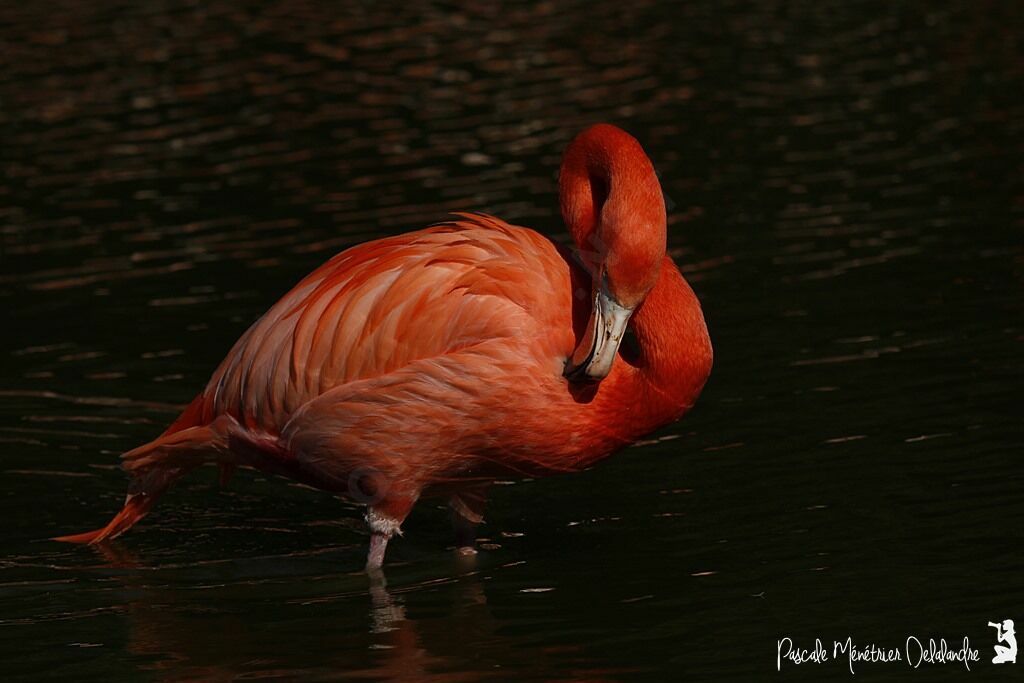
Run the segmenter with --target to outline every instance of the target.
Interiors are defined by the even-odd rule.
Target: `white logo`
[[[992,661],[993,664],[1016,663],[1017,643],[1015,638],[1014,623],[1012,619],[1006,619],[1001,623],[988,622],[988,626],[996,629],[996,634],[997,642],[1006,643],[1006,645],[995,645],[994,648],[996,655]]]

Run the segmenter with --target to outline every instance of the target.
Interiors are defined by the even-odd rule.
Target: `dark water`
[[[1019,3],[782,2],[463,4],[177,2],[5,3],[0,9],[0,304],[0,491],[0,666],[7,677],[186,679],[285,678],[388,680],[849,679],[843,664],[775,668],[776,639],[846,638],[900,647],[908,635],[972,641],[982,657],[969,674],[961,665],[861,664],[857,678],[954,679],[1018,673],[992,664],[993,620],[1024,619],[1021,461],[1024,228],[1024,14]],[[97,526],[119,507],[125,485],[117,455],[159,433],[201,386],[240,332],[301,276],[346,245],[440,221],[449,210],[477,209],[557,235],[555,175],[561,149],[582,126],[615,121],[639,137],[655,161],[671,204],[670,245],[703,303],[716,348],[716,368],[698,407],[682,421],[583,475],[501,486],[488,510],[487,549],[472,568],[451,557],[446,512],[422,504],[390,551],[386,587],[371,587],[361,570],[366,540],[357,510],[318,492],[246,472],[221,491],[211,469],[175,489],[146,523],[104,552],[59,545],[41,539]]]

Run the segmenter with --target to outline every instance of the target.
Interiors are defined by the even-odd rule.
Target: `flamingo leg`
[[[370,545],[367,557],[366,568],[367,571],[379,570],[382,566],[390,536],[381,533],[373,532],[371,535]]]
[[[366,565],[366,570],[372,572],[379,571],[383,563],[388,543],[394,535],[402,535],[401,524],[411,510],[416,500],[417,495],[389,497],[367,509],[366,520],[371,532],[371,536]]]
[[[451,516],[454,535],[456,552],[463,555],[472,555],[477,553],[475,546],[476,542],[477,530],[480,522],[469,519],[453,507],[451,510]]]
[[[486,486],[473,486],[453,495],[449,500],[456,552],[462,555],[473,555],[477,552],[475,548],[478,526],[483,520],[483,512],[486,502]]]

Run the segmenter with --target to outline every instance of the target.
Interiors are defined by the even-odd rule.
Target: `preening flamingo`
[[[635,138],[612,125],[600,124],[583,131],[566,149],[559,176],[560,210],[578,250],[570,251],[536,232],[485,215],[467,214],[444,224],[355,246],[333,257],[282,298],[239,339],[204,389],[160,437],[123,455],[131,480],[124,508],[103,529],[57,540],[94,544],[114,538],[138,522],[177,479],[204,463],[218,463],[225,481],[237,466],[246,466],[297,480],[366,503],[371,538],[367,567],[380,567],[387,544],[421,495],[443,495],[449,500],[461,546],[472,547],[472,531],[481,520],[487,485],[497,477],[582,470],[686,412],[696,400],[712,368],[712,349],[698,300],[666,252],[666,208],[652,164]],[[628,327],[636,344],[619,347]]]

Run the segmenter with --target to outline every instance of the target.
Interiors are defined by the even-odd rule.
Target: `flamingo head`
[[[575,241],[580,261],[591,277],[593,305],[585,333],[567,364],[565,375],[572,381],[600,381],[610,372],[633,311],[641,304],[657,280],[666,251],[666,211],[661,188],[652,164],[635,138],[615,126],[600,124],[588,129],[575,138],[566,150],[559,177],[560,199],[563,217]]]

